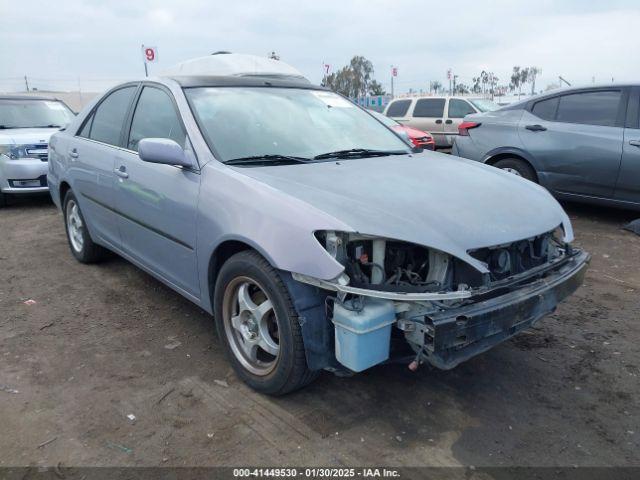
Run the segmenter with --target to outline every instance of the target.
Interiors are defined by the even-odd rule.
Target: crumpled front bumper
[[[429,315],[433,328],[432,333],[433,343],[426,349],[427,359],[433,365],[441,369],[450,369],[506,340],[521,331],[534,325],[538,320],[554,311],[558,303],[571,294],[582,284],[591,256],[583,251],[577,251],[574,255],[555,269],[548,271],[537,280],[518,287],[502,295],[465,306]]]

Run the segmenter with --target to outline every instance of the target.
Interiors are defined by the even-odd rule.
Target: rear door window
[[[184,149],[186,134],[174,105],[168,94],[159,88],[145,86],[139,98],[133,118],[127,145],[127,149],[137,151],[139,141],[145,138],[164,138],[173,140]]]
[[[462,118],[468,114],[476,113],[476,111],[467,101],[458,99],[450,99],[448,109],[448,118]]]
[[[445,99],[419,99],[416,103],[413,114],[414,117],[420,117],[439,118],[443,117],[445,103]]]
[[[535,103],[532,109],[533,114],[541,119],[551,121],[555,120],[557,108],[559,101],[559,97],[555,97],[549,99],[543,100]]]
[[[116,146],[120,145],[120,139],[123,125],[131,102],[137,87],[135,86],[120,88],[108,95],[100,104],[97,108],[93,116],[92,124],[90,129],[89,138],[97,141]]]
[[[396,100],[390,104],[388,109],[386,115],[390,117],[401,117],[405,116],[411,104],[411,100]]]
[[[560,97],[556,119],[557,121],[561,122],[605,126],[616,126],[622,91],[596,91],[564,95]]]

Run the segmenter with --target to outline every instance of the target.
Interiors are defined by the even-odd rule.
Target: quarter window
[[[450,99],[448,109],[448,118],[462,118],[468,114],[476,113],[475,109],[470,105],[467,101],[458,99]]]
[[[589,92],[565,95],[560,98],[556,120],[562,122],[606,126],[615,126],[617,121],[619,107],[622,94],[621,91],[594,91]]]
[[[185,131],[182,125],[171,98],[161,89],[150,87],[144,87],[140,96],[133,118],[129,136],[127,148],[137,152],[139,141],[145,138],[164,138],[173,140],[184,148],[186,135]]]
[[[391,103],[387,111],[386,115],[390,117],[401,117],[405,116],[408,110],[412,100],[398,100]]]
[[[136,89],[135,85],[117,90],[107,96],[100,104],[94,114],[89,135],[91,139],[112,145],[120,145],[120,138],[125,118],[131,101]]]
[[[559,101],[559,97],[555,97],[549,99],[543,100],[535,103],[532,109],[533,114],[541,119],[551,121],[555,120],[557,108]]]
[[[414,108],[413,117],[425,117],[434,118],[443,116],[445,103],[445,99],[418,99]]]

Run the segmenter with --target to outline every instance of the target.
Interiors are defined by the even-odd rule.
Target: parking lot
[[[80,265],[69,253],[59,213],[46,197],[16,200],[0,213],[0,326],[0,462],[5,465],[270,465],[551,465],[637,465],[640,430],[640,327],[638,323],[640,279],[640,243],[638,237],[620,227],[635,217],[634,213],[566,204],[576,231],[576,242],[594,255],[584,286],[533,329],[447,373],[424,367],[414,374],[404,365],[379,366],[349,379],[326,374],[308,388],[282,398],[268,398],[250,390],[234,376],[218,344],[210,316],[124,260],[114,256],[97,266]]]

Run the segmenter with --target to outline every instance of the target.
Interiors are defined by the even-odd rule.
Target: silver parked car
[[[626,85],[607,85],[600,87],[576,88],[555,91],[520,102],[492,112],[466,116],[452,151],[456,155],[489,164],[541,184],[560,199],[600,204],[640,210],[640,126],[639,122],[640,86]]]
[[[50,135],[70,122],[74,116],[73,112],[61,101],[52,97],[15,96],[0,96],[0,207],[5,205],[7,196],[48,192],[46,177],[48,170],[47,162],[48,156],[48,142]]]
[[[49,181],[53,199],[63,212],[71,252],[81,263],[98,261],[105,248],[115,251],[213,315],[220,338],[237,374],[255,390],[279,395],[304,386],[322,370],[358,372],[386,361],[402,359],[414,369],[424,361],[446,370],[496,345],[538,321],[581,284],[590,256],[570,244],[574,234],[568,217],[545,188],[481,164],[430,152],[414,154],[400,137],[352,102],[287,71],[283,74],[281,62],[253,57],[245,69],[246,56],[226,55],[200,59],[207,75],[174,75],[120,84],[87,107],[67,129],[52,136]],[[210,75],[224,66],[225,76]]]

